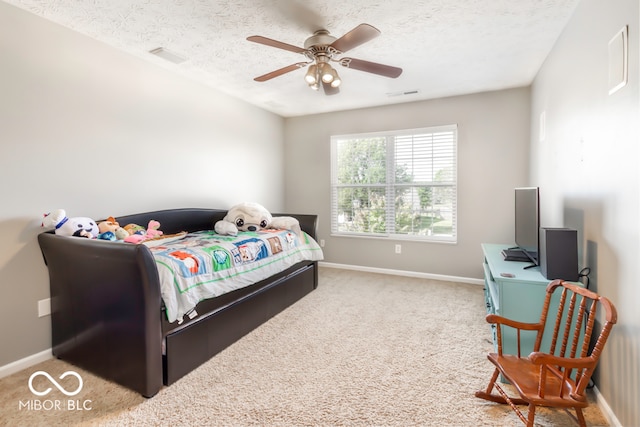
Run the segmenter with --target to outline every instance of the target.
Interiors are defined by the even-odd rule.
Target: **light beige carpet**
[[[170,387],[164,387],[155,397],[148,399],[58,360],[51,360],[0,380],[0,424],[12,426],[63,425],[152,426],[516,426],[521,423],[509,408],[474,398],[474,392],[485,387],[493,370],[485,355],[491,350],[489,326],[484,322],[484,301],[481,286],[325,268],[321,268],[319,288]],[[29,377],[38,370],[47,371],[55,380],[68,369],[78,372],[83,380],[82,392],[71,398],[64,395],[40,374],[33,379],[34,390],[54,389],[48,396],[37,398],[28,390]],[[576,426],[566,412],[541,409],[536,419],[539,426]],[[588,426],[608,425],[593,402],[586,412]],[[77,379],[57,380],[68,389],[77,388]],[[32,403],[35,398],[41,401],[40,409]]]

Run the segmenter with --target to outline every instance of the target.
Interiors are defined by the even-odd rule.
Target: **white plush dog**
[[[214,226],[215,231],[219,234],[226,235],[237,235],[238,231],[259,231],[263,229],[285,229],[293,231],[300,236],[302,235],[299,222],[296,218],[283,216],[281,217],[273,217],[267,209],[258,203],[244,202],[230,208],[225,217],[221,220],[216,222]]]

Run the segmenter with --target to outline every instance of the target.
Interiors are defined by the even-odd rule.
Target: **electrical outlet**
[[[323,239],[321,239],[319,243],[321,247],[324,247],[325,245],[325,240]]]
[[[39,300],[38,303],[38,317],[43,317],[51,314],[51,302],[50,298],[46,298],[48,299]]]
[[[400,244],[396,244],[395,247],[395,253],[397,254],[401,254],[401,249],[402,249]]]

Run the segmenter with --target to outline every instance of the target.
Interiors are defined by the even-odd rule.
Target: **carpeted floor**
[[[58,360],[51,360],[0,380],[0,425],[19,426],[57,425],[144,426],[431,426],[515,426],[521,424],[509,408],[474,398],[474,392],[485,387],[493,370],[485,355],[492,349],[489,326],[484,322],[484,301],[481,286],[325,268],[321,268],[319,288],[173,385],[162,389],[155,397],[148,399]],[[56,379],[68,369],[79,373],[84,382],[81,393],[69,399],[56,389],[45,397],[36,398],[28,388],[29,377],[41,369]],[[539,426],[577,426],[566,412],[540,409],[536,419]],[[585,412],[589,427],[608,425],[594,402]],[[53,385],[41,375],[33,379],[34,389],[41,390]],[[63,380],[77,386],[77,379],[69,377]]]

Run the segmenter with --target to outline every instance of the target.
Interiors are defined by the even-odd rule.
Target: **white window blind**
[[[457,171],[457,125],[438,127],[381,133],[335,136],[331,138],[332,169],[331,174],[332,207],[332,234],[421,239],[428,240],[456,241]]]

